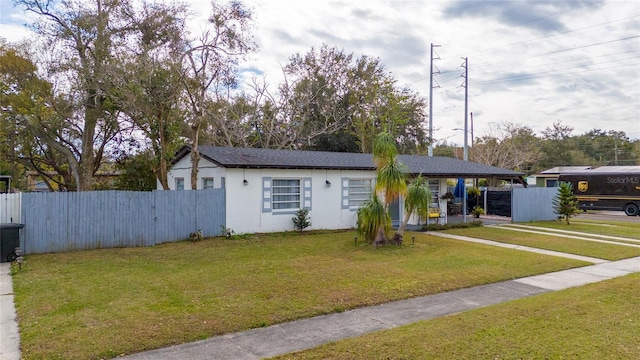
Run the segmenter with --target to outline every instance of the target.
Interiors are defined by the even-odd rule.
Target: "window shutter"
[[[342,193],[341,206],[342,209],[349,209],[349,178],[342,178],[341,181],[341,189]]]
[[[306,177],[302,179],[303,181],[303,192],[302,196],[303,202],[300,207],[306,210],[311,210],[312,208],[312,178],[310,177]]]
[[[263,177],[262,180],[262,212],[271,212],[272,210],[272,205],[271,201],[272,195],[271,182],[272,178],[270,177]]]

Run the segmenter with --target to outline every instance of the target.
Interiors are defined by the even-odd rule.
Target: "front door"
[[[399,227],[401,222],[400,219],[400,202],[397,198],[394,202],[389,205],[389,209],[390,215],[392,221],[392,225],[395,229]]]

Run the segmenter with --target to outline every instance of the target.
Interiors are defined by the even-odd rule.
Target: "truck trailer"
[[[612,172],[608,173],[584,171],[586,172],[560,174],[558,181],[563,182],[571,183],[573,192],[579,203],[579,208],[584,211],[591,210],[606,210],[623,211],[629,216],[640,216],[640,173],[624,173]]]

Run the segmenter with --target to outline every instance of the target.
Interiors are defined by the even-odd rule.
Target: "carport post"
[[[466,177],[465,180],[463,183],[463,191],[464,189],[463,198],[463,204],[462,208],[463,216],[463,222],[466,223],[467,221],[467,198],[466,181]]]

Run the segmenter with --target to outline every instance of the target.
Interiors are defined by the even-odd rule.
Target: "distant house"
[[[59,181],[64,181],[61,175],[54,171],[47,171],[45,177],[42,173],[35,171],[27,171],[27,190],[33,192],[42,192],[59,191],[59,185],[50,179],[50,177]],[[94,189],[107,189],[112,188],[115,181],[121,173],[120,171],[108,171],[98,170],[93,176],[93,183]]]
[[[293,230],[292,216],[300,208],[309,210],[311,229],[330,229],[353,228],[356,223],[356,210],[368,199],[375,182],[376,173],[371,154],[242,148],[199,146],[201,156],[197,182],[197,189],[224,188],[225,195],[226,221],[226,226],[238,233],[271,232]],[[434,205],[446,210],[446,200],[439,199],[447,190],[446,178],[486,178],[521,179],[522,173],[476,163],[451,158],[402,155],[398,158],[409,167],[409,176],[415,177],[421,174],[429,180]],[[190,146],[185,146],[178,151],[168,175],[170,190],[191,190],[191,169]],[[402,198],[391,210],[392,218],[397,224],[403,216]],[[420,219],[413,218],[411,223],[416,224]]]
[[[630,166],[601,166],[590,170],[587,172],[594,173],[610,173],[633,174],[640,174],[640,166],[636,165]]]
[[[7,175],[0,175],[0,193],[7,193],[11,192],[11,177]]]
[[[538,187],[558,187],[558,179],[560,174],[563,173],[582,172],[591,169],[591,166],[559,166],[541,172],[537,174],[532,175],[530,178],[535,181],[535,184],[530,184]]]

